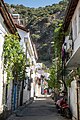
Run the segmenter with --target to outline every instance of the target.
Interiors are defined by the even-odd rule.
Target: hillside
[[[53,35],[55,27],[59,24],[61,24],[63,22],[63,18],[65,13],[66,5],[67,7],[67,2],[62,1],[60,2],[58,3],[60,4],[54,4],[50,6],[41,7],[37,8],[32,8],[26,7],[22,5],[16,5],[16,6],[12,4],[13,5],[6,4],[6,7],[7,5],[9,11],[11,14],[15,13],[19,13],[24,20],[25,20],[25,24],[26,28],[30,29],[31,35],[31,37],[33,41],[36,45],[36,46],[38,53],[39,58],[39,62],[43,62],[44,63],[48,66],[50,66],[52,62],[52,58],[54,53],[53,48],[52,42],[54,37]]]

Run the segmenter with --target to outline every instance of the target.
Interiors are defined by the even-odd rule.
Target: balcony
[[[69,58],[66,63],[66,67],[69,69],[73,69],[79,67],[80,63],[80,33],[77,38],[74,42],[74,46],[73,44],[74,48],[73,46],[74,49],[72,49],[72,53],[70,50],[69,55],[70,55]]]

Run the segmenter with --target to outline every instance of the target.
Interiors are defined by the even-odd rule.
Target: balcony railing
[[[64,55],[63,58],[64,56],[63,60],[65,61],[65,64],[71,57],[73,53],[74,49],[74,44],[73,40],[71,40],[67,39],[66,44],[64,42]]]

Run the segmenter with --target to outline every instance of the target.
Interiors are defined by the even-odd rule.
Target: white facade
[[[7,103],[6,103],[8,111],[9,110],[11,110],[11,105],[12,107],[11,103],[12,93],[12,89],[13,81],[10,81],[10,83],[8,87],[7,96]]]
[[[4,38],[5,34],[9,31],[8,30],[4,23],[4,20],[1,14],[0,15],[0,114],[2,112],[3,108],[2,106],[3,102],[3,81],[5,85],[6,81],[6,78],[5,73],[3,77],[3,61],[2,54],[3,50]]]
[[[28,33],[25,31],[19,28],[17,28],[19,34],[21,39],[20,41],[20,44],[22,46],[24,53],[26,54],[26,41],[25,41],[28,38]],[[27,87],[28,87],[28,82],[27,82],[27,84],[25,84],[25,87],[23,91],[23,103],[27,102],[30,99],[30,91],[28,91]],[[26,77],[26,81],[28,81]],[[27,77],[27,76],[26,76]]]
[[[36,66],[36,80],[35,84],[36,82],[35,87],[35,96],[38,97],[44,97],[45,96],[44,89],[47,89],[48,88],[48,84],[45,80],[45,79],[48,80],[49,80],[49,75],[50,75],[47,71],[48,68],[45,68],[43,64],[44,63],[37,63]],[[46,73],[45,71],[46,69]],[[47,93],[46,92],[46,94],[47,94]]]
[[[36,68],[35,70],[36,61],[36,57],[34,52],[35,52],[33,48],[33,47],[32,43],[30,39],[30,35],[29,32],[27,32],[19,28],[17,29],[19,34],[21,38],[21,42],[20,40],[21,47],[22,46],[27,58],[27,64],[29,64],[29,65],[26,69],[26,73],[27,71],[26,76],[27,77],[28,77],[27,79],[26,77],[26,82],[27,82],[26,86],[23,92],[23,102],[25,102],[29,100],[31,96],[32,99],[34,96],[35,82],[35,72]],[[32,78],[31,84],[30,82],[31,90],[28,90],[28,82],[29,84],[28,78],[31,80]]]
[[[79,1],[79,2],[77,6],[73,16],[72,19],[72,26],[73,34],[74,48],[74,52],[76,52],[76,51],[80,46],[80,0]]]
[[[67,43],[68,45],[68,41],[69,41],[71,45],[70,48],[72,45],[71,40],[73,43],[73,45],[72,54],[70,58],[67,62],[67,66],[71,68],[71,67],[75,66],[73,67],[78,67],[80,64],[80,0],[79,0],[78,4],[76,8],[73,16],[71,20],[72,36],[72,40],[68,39]]]
[[[77,84],[76,80],[74,80],[71,82],[71,86],[68,90],[68,94],[69,98],[67,99],[69,99],[69,103],[73,117],[72,118],[73,120],[77,120],[77,113],[78,115],[77,110],[77,92],[76,87],[77,89]]]
[[[66,62],[66,68],[72,71],[76,71],[76,69],[80,67],[80,0],[79,1],[74,11],[73,8],[71,9],[73,13],[72,19],[70,20],[69,25],[70,30],[69,37],[68,35],[65,39],[66,45],[67,43],[66,48],[66,53],[70,54],[69,55],[68,57],[70,58],[65,58]],[[77,81],[77,77],[76,76],[78,75],[73,75],[73,73],[69,73],[73,76],[75,76],[75,81],[74,79],[71,83],[71,88],[70,86],[68,90],[69,102],[72,113],[72,120],[80,120],[80,94],[79,96],[80,92],[80,86],[78,86],[78,81],[79,80],[80,81],[78,77],[78,80]],[[76,0],[72,3],[74,4],[72,5],[76,4],[74,2],[76,2]],[[68,16],[66,17],[71,17],[69,16]]]
[[[20,18],[20,14],[12,14],[13,20],[14,18],[14,23],[20,25],[24,26],[25,24],[25,23],[24,19],[22,19]]]

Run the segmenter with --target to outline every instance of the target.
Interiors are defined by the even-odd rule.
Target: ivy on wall
[[[61,51],[62,47],[62,41],[63,43],[62,39],[63,41],[63,37],[62,22],[64,21],[57,21],[56,20],[55,27],[53,35],[54,36],[53,41],[53,49],[54,53],[53,54],[53,58],[52,67],[50,69],[50,81],[49,81],[52,86],[56,88],[56,87],[59,88],[60,86],[60,82],[59,84],[60,77],[57,77],[60,75],[57,75],[61,73],[62,65]]]
[[[3,51],[4,65],[4,71],[8,72],[7,73],[7,83],[9,84],[11,80],[17,80],[15,81],[19,80],[22,81],[20,80],[24,80],[25,76],[25,71],[24,73],[26,66],[26,56],[24,52],[23,51],[23,50],[20,45],[19,38],[18,34],[16,33],[15,35],[11,34],[7,34],[5,37],[5,39],[3,47]]]

